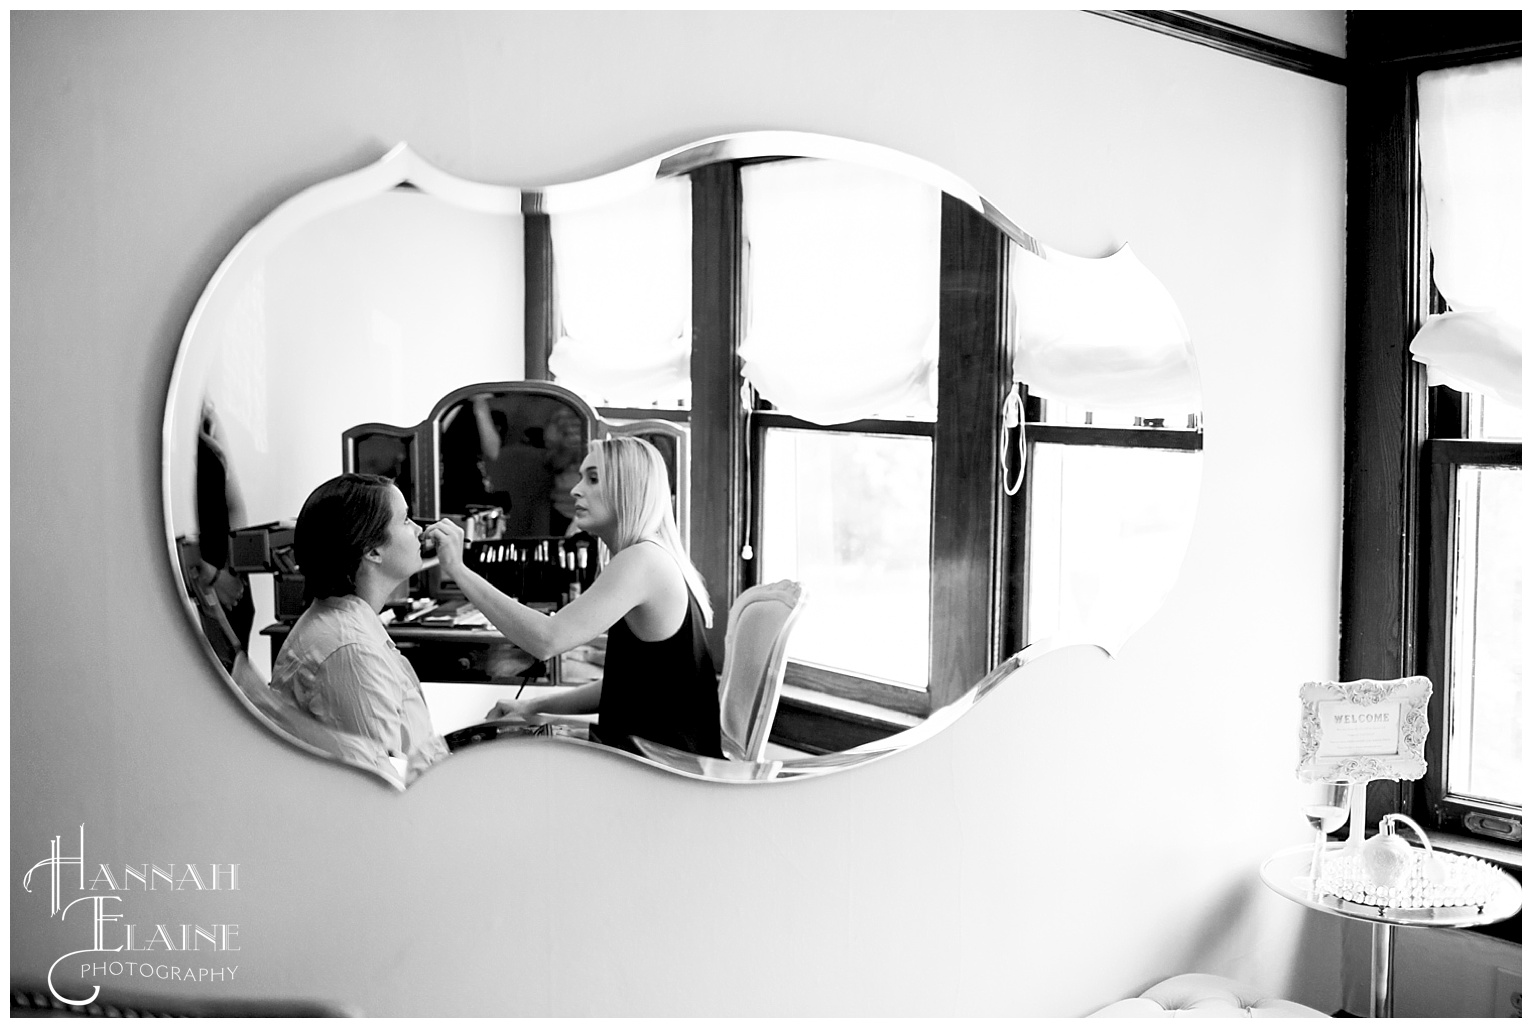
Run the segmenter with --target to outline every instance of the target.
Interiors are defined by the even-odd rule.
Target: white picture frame
[[[1432,692],[1431,682],[1422,675],[1390,680],[1363,679],[1347,682],[1306,682],[1300,689],[1301,713],[1300,720],[1298,777],[1304,781],[1348,781],[1363,783],[1374,780],[1419,780],[1426,772],[1424,748],[1428,732],[1427,705]]]

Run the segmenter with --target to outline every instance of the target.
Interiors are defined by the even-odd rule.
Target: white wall
[[[1255,874],[1263,855],[1306,836],[1289,796],[1297,684],[1335,673],[1340,485],[1344,98],[1341,88],[1079,12],[774,13],[13,14],[12,308],[13,453],[12,868],[29,866],[83,822],[90,860],[240,862],[241,891],[184,902],[242,927],[239,982],[180,988],[215,995],[320,996],[380,1014],[1081,1014],[1186,969],[1231,974],[1330,1011],[1340,1006],[1340,929],[1264,891]],[[258,219],[297,189],[369,163],[402,138],[442,169],[469,179],[529,186],[589,176],[709,134],[770,127],[838,134],[893,147],[948,167],[1051,246],[1098,256],[1127,241],[1178,299],[1199,348],[1208,430],[1203,498],[1183,580],[1160,614],[1110,662],[1088,650],[1055,654],[933,742],[876,766],[820,781],[761,788],[695,784],[592,753],[536,745],[483,747],[456,757],[401,797],[359,774],[284,750],[218,686],[181,614],[163,552],[158,447],[165,386],[183,324],[217,262]],[[12,974],[37,976],[79,940],[79,925],[46,922],[45,900],[21,890],[13,874]],[[171,896],[136,896],[140,921],[180,917]],[[86,539],[57,530],[89,509],[101,520]]]
[[[175,402],[169,477],[174,533],[195,532],[195,440],[202,403],[208,401],[218,414],[221,441],[245,508],[237,527],[293,517],[314,485],[342,472],[341,432],[355,425],[377,421],[409,428],[425,420],[440,397],[466,383],[521,379],[524,374],[522,216],[467,210],[418,191],[389,191],[306,222],[263,255],[248,253],[220,271],[219,302],[200,306],[188,335]]]

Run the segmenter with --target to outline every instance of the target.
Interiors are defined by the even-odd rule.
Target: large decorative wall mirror
[[[529,189],[471,183],[434,168],[402,143],[376,163],[293,196],[247,234],[210,280],[183,337],[165,410],[163,460],[167,540],[184,605],[218,674],[265,724],[296,746],[370,770],[401,787],[419,773],[377,740],[331,730],[269,689],[274,657],[305,603],[291,527],[311,490],[345,470],[385,475],[396,483],[417,520],[450,516],[466,530],[470,562],[507,591],[553,611],[577,598],[603,567],[600,546],[571,528],[569,491],[590,441],[622,433],[648,439],[664,456],[677,521],[718,614],[707,644],[724,669],[730,608],[750,588],[785,581],[789,615],[749,614],[790,632],[754,646],[751,746],[722,759],[657,745],[630,754],[587,739],[589,717],[485,724],[498,699],[601,680],[603,638],[540,662],[503,640],[430,560],[384,606],[385,632],[418,673],[431,726],[450,746],[574,745],[717,781],[782,781],[856,766],[930,737],[1043,650],[1083,642],[1114,651],[1154,613],[1177,577],[1196,509],[1203,439],[1199,382],[1188,333],[1170,294],[1126,247],[1100,259],[1065,255],[1032,238],[956,177],[919,159],[863,143],[800,133],[742,133],[692,144],[586,181]]]

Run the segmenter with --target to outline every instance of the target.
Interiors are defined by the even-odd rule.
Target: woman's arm
[[[552,616],[542,614],[506,595],[462,562],[463,532],[456,524],[443,519],[426,531],[435,539],[442,570],[456,581],[466,596],[507,639],[541,661],[596,638],[633,609],[653,598],[657,584],[665,580],[666,564],[674,566],[666,552],[655,546],[631,546],[614,556],[590,588]]]
[[[601,693],[601,681],[576,687],[564,688],[534,699],[522,700],[504,700],[497,702],[485,716],[487,721],[511,717],[530,717],[539,714],[595,714],[599,708]]]
[[[486,396],[477,396],[472,401],[472,408],[480,440],[482,454],[486,460],[494,460],[499,454],[501,442],[498,432],[494,426]]]

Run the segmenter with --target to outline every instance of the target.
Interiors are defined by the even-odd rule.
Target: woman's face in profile
[[[385,539],[376,549],[381,558],[381,570],[391,579],[403,580],[421,570],[423,566],[420,543],[421,528],[409,518],[408,505],[400,490],[395,485],[388,489],[391,517]]]
[[[615,515],[605,495],[605,488],[600,479],[600,465],[595,453],[586,456],[579,469],[579,480],[570,491],[574,513],[573,524],[577,529],[597,535],[600,530],[615,525]]]

